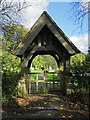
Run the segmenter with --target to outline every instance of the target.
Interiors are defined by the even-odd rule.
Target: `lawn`
[[[56,81],[57,79],[57,74],[56,72],[54,76],[52,73],[48,73],[47,76],[47,80],[53,80],[53,76]],[[42,73],[40,72],[44,73],[44,70],[41,70],[43,71],[36,69],[38,70],[31,70],[31,73]],[[36,75],[38,74],[31,74],[31,80],[36,80]]]

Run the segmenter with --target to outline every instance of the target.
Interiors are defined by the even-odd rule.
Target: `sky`
[[[32,4],[32,6],[22,11],[23,17],[24,18],[22,22],[22,24],[26,26],[26,27],[30,29],[32,26],[40,16],[43,12],[43,11],[47,11],[47,12],[59,27],[65,34],[78,48],[81,52],[87,53],[88,49],[88,17],[87,15],[83,22],[83,32],[80,31],[80,29],[77,29],[78,25],[79,24],[75,24],[74,26],[74,20],[75,20],[73,13],[72,5],[70,4],[73,2],[51,2],[51,0],[43,0],[43,3],[42,0],[38,0],[38,3],[37,1]]]

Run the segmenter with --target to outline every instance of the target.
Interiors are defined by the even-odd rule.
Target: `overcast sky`
[[[83,28],[83,32],[80,32],[80,29],[76,30],[74,30],[78,27],[76,23],[76,25],[74,25],[74,18],[72,17],[73,15],[73,10],[71,10],[72,5],[70,4],[72,3],[68,1],[70,0],[65,0],[69,2],[67,2],[63,1],[65,2],[54,2],[56,0],[53,0],[53,2],[50,2],[52,0],[30,0],[35,2],[32,3],[32,6],[22,11],[23,15],[22,17],[23,19],[22,24],[29,28],[33,27],[32,26],[38,18],[39,18],[43,11],[47,11],[48,13],[51,17],[62,30],[66,35],[66,36],[70,38],[70,39],[78,48],[80,50],[85,53],[87,53],[88,49],[88,16],[86,16],[85,20],[84,18]],[[61,0],[57,0],[59,1]]]

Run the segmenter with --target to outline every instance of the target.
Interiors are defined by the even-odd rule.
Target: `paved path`
[[[6,109],[8,108],[3,107],[3,111],[6,111],[4,112],[3,113],[3,119],[1,120],[11,119],[11,120],[15,118],[17,119],[18,118],[22,118],[26,120],[28,118],[32,119],[39,118],[43,120],[43,118],[46,119],[56,119],[56,118],[58,119],[63,118],[79,120],[89,120],[89,116],[88,118],[89,115],[87,111],[86,112],[84,111],[67,108],[66,109],[67,105],[66,107],[67,102],[66,104],[64,96],[63,98],[59,96],[50,94],[49,94],[45,96],[39,96],[39,99],[31,102],[30,103],[27,107],[24,108],[24,112],[23,113],[21,109],[18,108],[17,113],[18,114],[12,115],[13,114],[9,111],[13,111],[13,113],[17,111],[12,110],[12,106],[11,109],[9,106],[8,110]],[[21,112],[19,111],[21,110]],[[7,110],[8,112],[6,112]]]

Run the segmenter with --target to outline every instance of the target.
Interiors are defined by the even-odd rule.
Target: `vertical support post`
[[[50,82],[50,90],[52,90],[52,82]]]
[[[62,71],[63,71],[63,63],[62,62],[58,63],[61,64],[59,66],[59,70]]]
[[[28,92],[28,81],[29,83],[28,76],[28,67],[27,69],[28,60],[29,59],[25,58],[24,54],[21,59],[21,69],[22,77],[26,78],[25,79],[25,87],[26,91],[25,89],[26,93],[25,94],[29,93]]]
[[[66,61],[66,68],[70,67],[70,59]]]
[[[63,92],[63,74],[61,72],[61,92]]]
[[[59,68],[60,72],[59,70],[60,76],[60,89],[61,87],[60,91],[63,92],[63,77],[62,70],[63,72],[62,66],[62,62],[60,60],[59,66],[60,70]]]
[[[29,92],[28,92],[30,95],[31,91],[31,75],[30,73],[28,77],[30,78],[28,78],[29,80]]]
[[[45,80],[46,90],[48,93],[48,84],[47,86],[48,82],[48,73],[46,71],[45,76]]]
[[[58,90],[60,90],[60,70],[57,74],[58,86]]]
[[[64,62],[64,72],[66,69],[66,62]]]
[[[38,73],[36,76],[36,90],[38,93]]]
[[[55,90],[55,73],[53,73],[53,90]]]
[[[63,94],[66,95],[66,77],[67,76],[63,75]]]
[[[63,87],[64,89],[66,95],[67,93],[68,88],[67,87],[68,81],[70,78],[71,77],[65,74],[64,77],[64,85]],[[70,64],[70,59],[66,61],[66,67],[68,70],[69,72],[70,68],[69,70]]]
[[[46,95],[46,84],[45,73],[44,74],[44,83],[43,81],[44,89],[44,95]]]
[[[25,81],[24,79],[24,86],[23,84],[24,88],[24,94],[26,94],[26,90]]]

